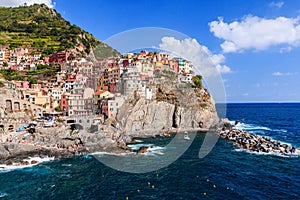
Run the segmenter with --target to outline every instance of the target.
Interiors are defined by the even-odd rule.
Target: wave
[[[71,167],[73,165],[71,164],[63,164],[60,166],[67,167]]]
[[[95,156],[99,157],[100,155],[100,157],[104,155],[108,155],[121,156],[125,156],[133,154],[135,154],[134,152],[130,152],[118,153],[104,152],[95,152],[87,155],[85,156],[88,156],[88,158],[90,158],[89,156]]]
[[[6,197],[8,194],[5,192],[0,192],[0,198]]]
[[[259,130],[269,131],[273,130],[267,127],[261,126],[260,126],[252,124],[238,123],[239,124],[235,125],[236,128],[241,130],[250,131]]]
[[[147,149],[147,151],[142,155],[153,155],[151,156],[156,155],[164,155],[164,151],[166,148],[167,147],[153,146]]]
[[[230,121],[231,125],[232,125],[237,129],[243,130],[246,131],[259,131],[259,130],[264,131],[268,131],[281,132],[286,133],[289,132],[285,129],[272,129],[268,127],[252,124],[242,123],[244,122],[239,122],[236,124],[235,125],[236,121]]]
[[[149,147],[148,148],[146,152],[141,155],[147,155],[145,156],[152,155],[164,155],[164,149],[165,151],[166,147],[155,146],[152,144],[132,144],[127,146],[137,151],[140,147],[145,146]],[[136,155],[136,152],[121,153],[117,153],[99,152],[95,152],[88,155],[91,155],[99,157],[106,155],[121,156],[125,156]]]
[[[154,145],[155,144],[131,144],[127,145],[127,146],[132,149],[137,151],[138,150],[143,146],[150,147]]]
[[[135,151],[139,150],[142,146],[144,146],[148,147],[147,151],[142,155],[163,155],[164,153],[165,147],[155,146],[153,145],[155,144],[132,144],[130,145],[126,145],[130,148],[134,149]]]
[[[139,139],[135,139],[133,140],[137,143],[142,143],[144,141]]]
[[[273,131],[277,132],[281,132],[285,133],[289,132],[285,129],[274,129]]]
[[[7,172],[19,169],[23,169],[25,168],[32,167],[39,164],[44,162],[48,162],[54,160],[54,157],[42,157],[44,158],[38,157],[30,157],[27,159],[22,160],[25,162],[27,161],[30,164],[26,165],[22,165],[19,163],[13,163],[12,165],[8,165],[2,164],[0,166],[0,172]],[[31,164],[32,161],[37,161],[33,164]]]
[[[288,158],[292,158],[299,157],[300,155],[300,150],[296,150],[296,153],[290,154],[284,154],[277,152],[268,152],[270,153],[264,152],[257,152],[246,149],[242,149],[238,148],[240,149],[235,149],[232,151],[239,152],[245,152],[250,154],[263,155],[271,155],[281,157]]]

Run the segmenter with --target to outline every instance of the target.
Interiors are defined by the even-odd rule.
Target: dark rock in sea
[[[31,164],[37,164],[38,162],[34,160],[33,161],[32,159]]]
[[[21,165],[29,165],[30,164],[29,161],[23,161],[22,160]]]
[[[147,152],[147,151],[149,147],[145,146],[141,146],[137,152],[138,155],[142,154],[146,152]]]
[[[12,164],[14,163],[10,160],[9,160],[5,162],[5,165],[10,166],[14,165]]]
[[[297,149],[291,145],[282,143],[263,136],[259,136],[242,130],[235,129],[234,127],[228,128],[227,126],[223,126],[218,134],[223,138],[234,142],[234,144],[242,148],[256,152],[270,153],[274,152],[278,152],[284,154],[291,154],[296,153]]]

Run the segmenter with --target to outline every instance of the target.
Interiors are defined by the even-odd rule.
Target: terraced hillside
[[[3,46],[11,48],[26,47],[30,49],[34,53],[41,53],[45,56],[50,55],[51,53],[67,49],[76,51],[80,56],[86,56],[94,48],[98,46],[95,57],[99,59],[109,56],[115,56],[120,54],[118,52],[109,46],[103,43],[87,32],[65,20],[59,13],[43,4],[40,5],[36,4],[31,6],[23,6],[11,8],[0,7],[0,46]]]

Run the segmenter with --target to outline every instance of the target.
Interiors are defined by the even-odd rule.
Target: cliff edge
[[[219,124],[219,120],[215,106],[215,103],[213,99],[206,89],[201,86],[200,88],[195,88],[188,84],[181,84],[183,85],[173,84],[167,78],[156,83],[148,87],[153,89],[155,95],[150,99],[144,96],[141,96],[136,93],[131,97],[127,99],[119,111],[117,116],[118,128],[123,130],[130,135],[140,136],[147,135],[153,135],[161,131],[176,130],[178,133],[186,130],[193,130],[208,129]]]

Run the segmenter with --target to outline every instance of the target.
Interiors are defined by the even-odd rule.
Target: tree
[[[59,107],[61,106],[57,106],[57,108],[56,106],[54,110],[57,112],[62,112],[63,110]]]
[[[41,64],[37,65],[37,70],[43,70],[49,68],[49,66],[48,65],[44,65]]]
[[[193,76],[192,79],[193,83],[196,88],[202,88],[202,76],[200,75],[195,75],[197,76]]]
[[[31,76],[30,77],[29,75],[28,80],[30,83],[31,84],[37,84],[37,80]]]

